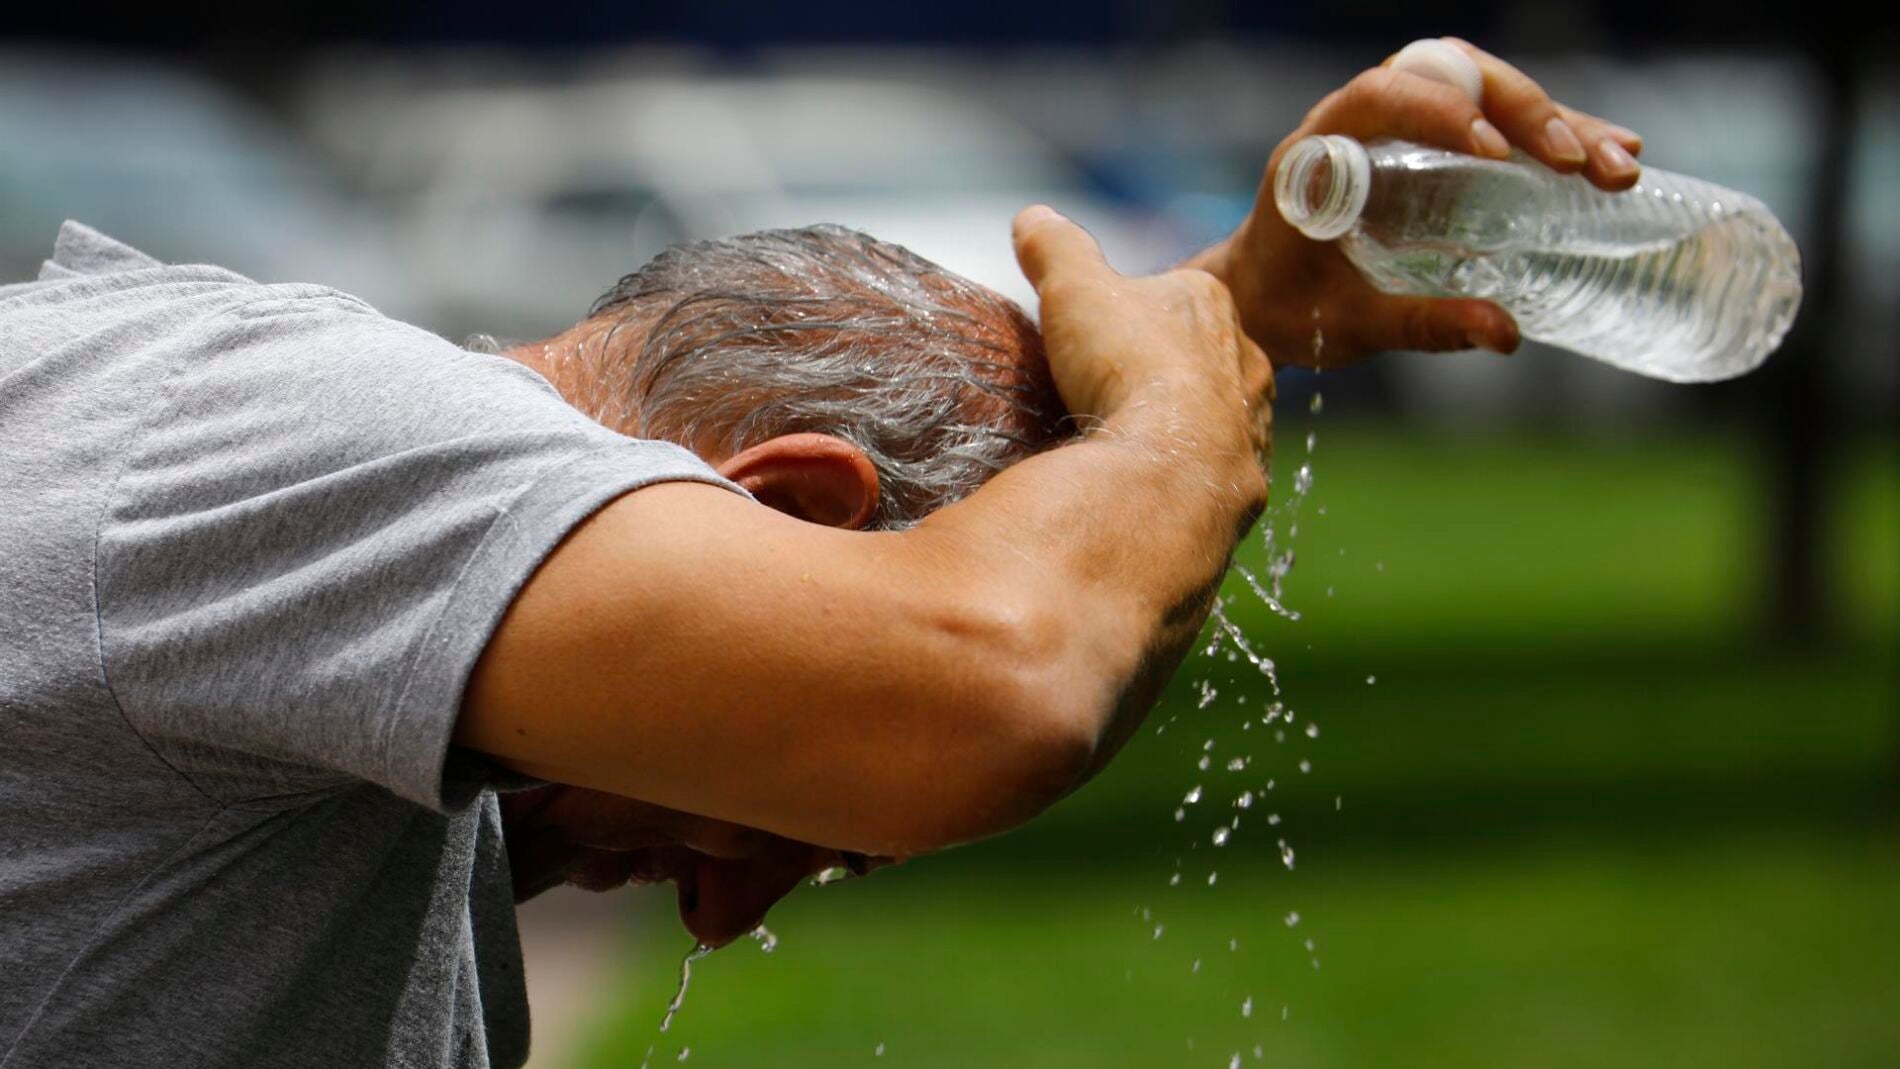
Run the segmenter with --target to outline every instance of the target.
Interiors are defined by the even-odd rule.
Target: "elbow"
[[[958,685],[947,688],[954,706],[937,711],[937,721],[950,729],[937,733],[917,780],[930,784],[929,805],[894,807],[905,826],[891,829],[908,853],[922,853],[997,835],[1029,821],[1081,785],[1094,767],[1103,739],[1107,687],[1079,665],[1073,619],[1050,602],[1027,601],[1019,594],[982,603],[965,631],[970,643]]]

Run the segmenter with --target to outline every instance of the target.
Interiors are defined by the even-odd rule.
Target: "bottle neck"
[[[1365,148],[1353,138],[1336,135],[1309,136],[1294,144],[1283,158],[1274,181],[1275,204],[1284,220],[1313,240],[1330,241],[1350,231],[1365,208],[1371,183],[1371,164]]]

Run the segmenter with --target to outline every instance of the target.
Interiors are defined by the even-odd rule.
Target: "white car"
[[[358,167],[365,181],[400,204],[400,244],[418,284],[427,287],[446,331],[482,331],[519,338],[560,329],[581,317],[594,298],[670,243],[818,222],[841,223],[900,244],[1033,307],[1033,295],[1014,264],[1007,227],[1016,209],[1045,200],[1092,228],[1119,267],[1148,270],[1157,254],[1136,223],[1080,191],[1078,175],[1045,143],[1009,120],[944,92],[850,80],[717,78],[590,81],[559,86],[495,85],[397,92],[378,85],[373,108],[333,95],[312,125]]]

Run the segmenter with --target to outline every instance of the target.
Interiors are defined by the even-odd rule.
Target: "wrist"
[[[1249,508],[1256,498],[1264,501],[1266,486],[1262,459],[1265,442],[1255,443],[1260,424],[1244,399],[1235,394],[1223,395],[1201,383],[1156,381],[1148,383],[1092,434],[1124,444],[1180,474],[1191,474],[1207,485],[1233,489],[1237,508]]]
[[[1240,225],[1225,238],[1197,254],[1183,265],[1205,271],[1219,280],[1229,291],[1243,330],[1249,338],[1272,358],[1276,355],[1281,338],[1267,312],[1273,305],[1260,290],[1260,280],[1254,263],[1263,255],[1256,250],[1250,258],[1246,250],[1257,244],[1252,234],[1256,216],[1250,212]]]

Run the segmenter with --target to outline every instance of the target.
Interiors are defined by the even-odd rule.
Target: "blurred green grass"
[[[1117,765],[1027,829],[861,881],[793,896],[771,918],[784,943],[771,957],[742,946],[707,959],[655,1065],[690,1045],[697,1065],[1224,1066],[1233,1052],[1278,1066],[1892,1066],[1900,1062],[1900,840],[1893,819],[1900,754],[1900,688],[1893,663],[1900,618],[1900,467],[1871,441],[1852,448],[1833,475],[1830,575],[1843,626],[1825,641],[1777,642],[1763,614],[1767,520],[1748,442],[1724,433],[1621,439],[1401,437],[1318,422],[1314,491],[1293,516],[1283,502],[1269,516],[1283,544],[1296,517],[1300,558],[1286,590],[1302,621],[1277,620],[1236,582],[1231,614],[1278,669],[1297,720],[1281,741],[1259,719],[1269,688],[1244,662],[1195,657]],[[628,969],[603,1006],[581,1065],[640,1065],[686,948],[663,894],[629,894]],[[1281,430],[1281,471],[1297,468],[1305,425]],[[1243,820],[1227,847],[1213,847],[1210,829],[1239,812]],[[1207,796],[1176,824],[1171,811],[1196,782]],[[1264,563],[1257,535],[1240,556],[1258,571]],[[1219,690],[1213,705],[1196,708],[1200,679]],[[1282,836],[1298,851],[1290,872],[1277,856]],[[1231,805],[1243,788],[1260,799],[1243,813]]]

